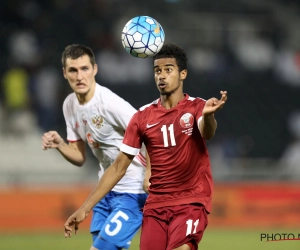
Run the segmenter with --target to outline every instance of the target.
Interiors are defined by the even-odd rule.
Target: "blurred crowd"
[[[219,90],[227,90],[229,98],[225,108],[217,116],[219,126],[217,136],[209,145],[216,156],[224,157],[273,158],[295,168],[300,160],[300,4],[295,1],[274,1],[238,0],[229,1],[165,0],[142,1],[134,0],[47,0],[43,1],[31,0],[9,0],[1,4],[0,13],[0,84],[0,103],[1,131],[4,135],[21,136],[33,130],[46,131],[55,129],[65,134],[65,126],[62,114],[62,103],[65,97],[71,90],[62,76],[60,56],[66,46],[73,43],[82,43],[89,46],[95,51],[99,72],[96,78],[99,83],[110,88],[137,108],[157,98],[158,94],[153,79],[151,58],[137,59],[128,55],[122,47],[121,40],[121,31],[126,22],[135,16],[142,15],[152,16],[160,22],[166,34],[166,42],[174,42],[185,48],[189,56],[189,75],[184,87],[186,92],[195,97],[209,98],[213,96],[219,97]]]

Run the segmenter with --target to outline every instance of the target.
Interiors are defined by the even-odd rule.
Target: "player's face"
[[[154,62],[154,76],[157,87],[160,92],[161,95],[171,95],[172,93],[179,92],[177,91],[182,92],[182,89],[183,81],[186,77],[187,70],[184,70],[180,72],[179,71],[175,58],[162,58],[160,59],[156,59]]]
[[[63,68],[64,77],[67,79],[71,87],[76,94],[81,95],[87,95],[90,91],[93,86],[95,86],[95,76],[97,73],[97,66],[96,64],[93,66],[90,61],[89,57],[87,55],[83,55],[83,56],[76,59],[67,58],[65,68]]]

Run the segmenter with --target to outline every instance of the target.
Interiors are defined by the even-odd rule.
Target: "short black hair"
[[[91,64],[94,66],[95,64],[95,58],[94,53],[91,48],[88,47],[84,45],[78,44],[71,44],[73,45],[68,45],[65,49],[62,54],[62,59],[61,57],[63,67],[65,67],[67,58],[76,59],[80,57],[85,55],[89,56]]]
[[[174,44],[169,44],[171,43],[167,44],[164,44],[161,49],[158,53],[154,55],[153,60],[164,58],[175,58],[175,59],[180,72],[181,71],[187,69],[187,62],[188,60],[186,52],[180,47]]]

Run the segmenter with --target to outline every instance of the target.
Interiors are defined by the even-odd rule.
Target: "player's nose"
[[[77,76],[77,80],[82,80],[83,79],[82,74],[80,71],[78,71]]]
[[[162,72],[159,76],[158,78],[160,81],[165,79],[166,77],[165,73]]]

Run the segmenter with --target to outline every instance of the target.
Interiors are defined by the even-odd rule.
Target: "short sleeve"
[[[125,132],[124,138],[120,150],[125,153],[132,155],[137,155],[139,152],[141,148],[142,144],[142,137],[140,131],[140,123],[139,125],[140,117],[140,112],[136,112],[131,119]]]
[[[72,125],[72,117],[71,113],[72,111],[69,104],[68,103],[67,99],[66,99],[63,104],[63,112],[66,124],[67,136],[67,140],[71,142],[74,141],[78,141],[82,139],[79,135],[75,129]]]
[[[105,115],[107,122],[116,127],[123,128],[121,129],[126,130],[129,122],[132,116],[136,113],[136,109],[129,103],[122,98],[115,94],[112,94],[103,111]]]

